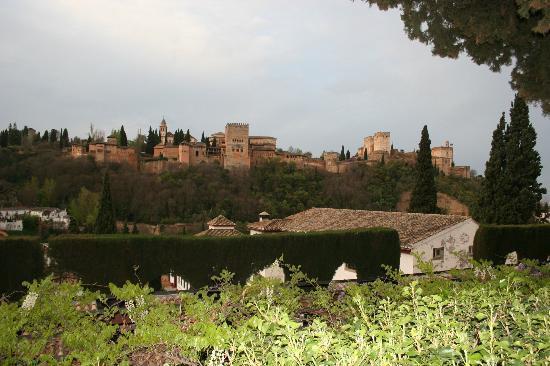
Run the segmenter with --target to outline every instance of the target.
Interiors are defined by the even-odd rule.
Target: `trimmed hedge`
[[[518,255],[518,260],[525,258],[536,259],[540,261],[546,261],[550,253],[550,225],[481,225],[477,231],[474,239],[473,254],[475,260],[489,260],[496,264],[505,264],[506,256],[510,253],[516,251]]]
[[[396,231],[388,229],[370,229],[359,231],[348,231],[296,234],[278,234],[232,237],[228,238],[186,237],[169,237],[130,235],[68,235],[52,238],[49,243],[49,253],[56,263],[55,270],[59,272],[73,272],[80,276],[84,283],[105,285],[111,282],[121,286],[126,280],[136,282],[136,272],[142,282],[147,282],[155,288],[159,288],[160,275],[171,270],[184,278],[196,288],[209,284],[211,276],[218,274],[225,268],[235,274],[234,280],[243,283],[251,275],[271,264],[282,255],[285,263],[300,265],[303,272],[322,281],[331,279],[336,269],[344,262],[357,271],[358,279],[367,279],[384,274],[382,263],[398,269],[400,254],[399,238]]]
[[[5,295],[18,291],[23,290],[22,282],[27,281],[31,281],[42,277],[44,273],[44,258],[41,245],[38,238],[30,237],[8,237],[10,238],[0,240],[0,294]]]

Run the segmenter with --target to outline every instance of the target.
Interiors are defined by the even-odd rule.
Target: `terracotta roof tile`
[[[335,230],[346,230],[364,228],[383,227],[392,228],[398,231],[402,245],[409,246],[433,235],[447,228],[470,219],[465,216],[430,214],[372,211],[344,209],[320,208],[313,208],[288,217],[284,226],[284,231],[301,232]]]
[[[211,220],[207,223],[210,226],[236,226],[236,224],[222,215],[220,215],[215,218]]]
[[[242,233],[235,229],[209,229],[194,235],[196,236],[200,236],[217,237],[223,237],[238,236],[243,235]]]
[[[343,209],[321,208],[313,208],[282,219],[258,222],[249,224],[248,229],[266,232],[279,232],[283,231],[296,232],[303,232],[337,230],[345,230],[380,227],[393,228],[399,233],[401,243],[403,247],[408,247],[441,231],[469,219],[465,216],[411,213],[374,211]]]

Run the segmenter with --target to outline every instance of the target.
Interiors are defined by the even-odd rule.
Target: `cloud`
[[[4,0],[0,20],[0,120],[3,126],[12,121],[42,129],[67,126],[72,134],[85,135],[90,122],[107,131],[124,123],[130,136],[155,124],[165,115],[171,128],[190,128],[197,135],[222,130],[225,122],[244,121],[251,123],[251,133],[275,135],[282,147],[297,146],[317,154],[324,150],[339,149],[342,143],[354,153],[365,136],[379,130],[391,131],[395,146],[407,150],[415,148],[423,125],[428,124],[434,145],[450,139],[455,145],[457,164],[470,164],[481,172],[488,156],[491,134],[502,111],[508,110],[513,93],[508,83],[509,69],[495,74],[465,58],[454,60],[433,57],[428,47],[407,39],[398,12],[383,12],[358,2],[326,0],[278,1],[248,0],[233,2],[218,0],[185,1],[121,0]],[[539,150],[545,164],[550,158],[550,125],[537,108],[532,107],[532,118],[539,135]],[[544,183],[550,187],[550,174],[544,169]]]

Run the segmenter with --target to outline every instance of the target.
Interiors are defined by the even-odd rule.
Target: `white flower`
[[[32,309],[35,305],[37,298],[38,298],[38,294],[34,292],[29,292],[26,296],[21,307],[26,310],[28,310]]]

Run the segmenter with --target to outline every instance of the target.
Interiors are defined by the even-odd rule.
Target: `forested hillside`
[[[156,223],[185,222],[203,221],[218,214],[223,214],[237,221],[255,221],[258,213],[265,210],[271,213],[273,217],[283,217],[310,207],[328,207],[379,210],[394,210],[402,192],[412,189],[414,178],[414,169],[402,163],[388,163],[375,166],[358,166],[346,173],[337,175],[311,169],[299,170],[292,165],[276,162],[270,162],[247,171],[227,171],[216,165],[204,165],[158,176],[145,174],[122,165],[110,165],[113,201],[117,218],[123,220]],[[73,215],[78,217],[81,225],[92,209],[100,192],[104,167],[89,159],[72,159],[64,156],[57,150],[44,148],[25,152],[13,149],[0,149],[0,206],[27,205],[70,207]],[[437,180],[438,190],[448,194],[473,207],[480,181],[438,176]]]

